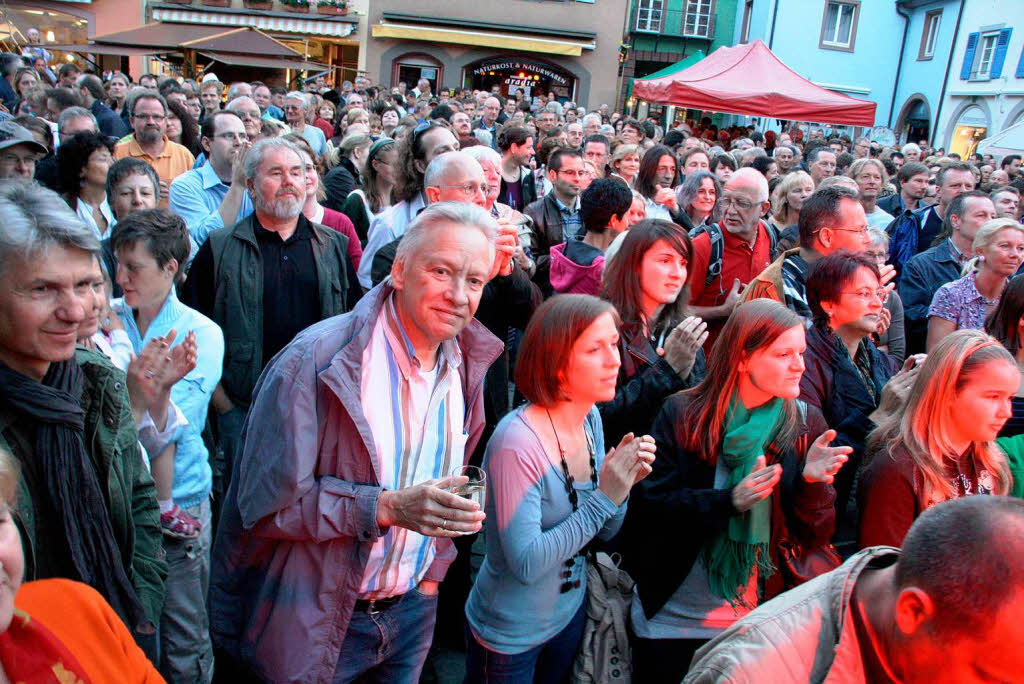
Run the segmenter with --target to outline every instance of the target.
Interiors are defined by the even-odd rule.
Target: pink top
[[[347,252],[354,268],[358,272],[363,252],[359,239],[352,222],[345,214],[328,208],[324,208],[324,213],[321,224],[327,227],[331,228],[348,237],[348,245]]]

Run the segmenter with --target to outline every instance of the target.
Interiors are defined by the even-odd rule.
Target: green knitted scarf
[[[726,529],[715,537],[704,549],[703,555],[708,571],[710,587],[713,594],[725,598],[733,605],[740,598],[755,566],[763,576],[770,576],[775,570],[768,553],[771,529],[772,497],[767,497],[745,512],[731,517]],[[775,398],[749,412],[737,395],[731,399],[720,461],[729,471],[723,488],[730,490],[740,483],[752,470],[758,457],[763,454],[779,423],[783,408],[783,400]]]

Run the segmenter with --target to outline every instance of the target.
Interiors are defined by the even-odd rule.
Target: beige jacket
[[[818,577],[767,602],[734,624],[696,653],[685,684],[761,684],[816,683],[839,684],[867,684],[855,628],[848,611],[857,577],[868,566],[883,567],[895,562],[900,550],[891,547],[879,546],[868,548],[854,555],[836,570]]]

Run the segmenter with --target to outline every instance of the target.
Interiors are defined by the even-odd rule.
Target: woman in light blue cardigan
[[[118,261],[117,281],[124,291],[124,299],[113,303],[112,308],[121,320],[137,355],[152,338],[165,335],[172,329],[177,332],[176,344],[194,335],[197,349],[197,366],[171,389],[171,399],[189,421],[176,438],[174,456],[165,453],[152,459],[170,572],[167,578],[165,604],[160,630],[162,658],[161,673],[171,681],[208,681],[212,671],[212,649],[209,642],[206,605],[209,570],[212,475],[208,452],[202,438],[210,399],[220,379],[224,353],[223,332],[214,322],[178,301],[175,290],[190,252],[190,239],[183,219],[162,208],[132,213],[116,226],[110,242]]]
[[[467,603],[467,682],[561,682],[568,675],[582,636],[585,614],[586,553],[593,539],[607,540],[618,531],[626,511],[626,499],[631,487],[651,472],[655,446],[652,438],[625,436],[617,448],[605,454],[600,416],[594,404],[614,397],[619,366],[617,314],[611,305],[588,295],[560,295],[549,300],[536,311],[526,331],[519,355],[516,384],[530,403],[506,416],[497,427],[484,455],[487,491],[486,556]]]

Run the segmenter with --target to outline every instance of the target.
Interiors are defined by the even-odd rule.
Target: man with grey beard
[[[257,379],[268,362],[300,331],[321,320],[348,311],[361,294],[347,251],[347,238],[340,233],[309,221],[301,212],[305,199],[305,163],[301,152],[292,142],[270,137],[254,143],[244,158],[244,182],[255,211],[233,226],[213,230],[196,255],[182,293],[182,301],[215,321],[224,331],[225,347],[223,375],[211,401],[216,414],[219,436],[226,464],[214,468],[214,494],[226,490],[238,439]]]

